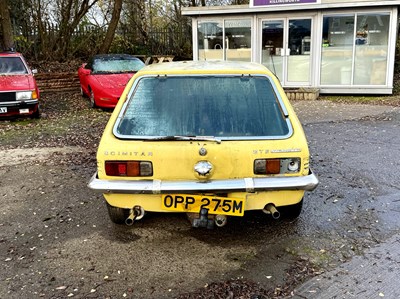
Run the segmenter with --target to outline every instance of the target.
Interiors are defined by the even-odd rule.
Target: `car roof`
[[[10,51],[2,51],[4,52],[0,52],[0,56],[16,57],[22,57],[22,54],[18,52]]]
[[[131,58],[140,60],[139,59],[139,58],[133,56],[128,54],[98,54],[93,56],[93,59],[112,58]]]
[[[170,62],[153,64],[146,66],[139,71],[138,74],[183,74],[220,74],[264,74],[274,76],[266,67],[258,63],[239,61],[220,61],[188,61]]]

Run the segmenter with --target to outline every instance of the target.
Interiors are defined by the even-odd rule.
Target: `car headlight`
[[[19,101],[32,99],[32,93],[34,92],[30,91],[24,91],[20,92],[16,92],[16,100]]]

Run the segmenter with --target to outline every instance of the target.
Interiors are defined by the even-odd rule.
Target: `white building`
[[[398,7],[400,1],[390,0],[373,1],[359,0],[250,0],[250,5],[231,6],[193,7],[184,9],[183,15],[192,17],[193,29],[193,60],[242,60],[262,63],[275,73],[284,87],[310,87],[319,89],[321,93],[388,94],[392,93],[398,18]]]

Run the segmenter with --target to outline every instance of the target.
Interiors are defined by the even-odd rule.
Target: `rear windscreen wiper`
[[[170,136],[164,136],[149,138],[148,138],[143,141],[213,141],[219,144],[220,142],[221,144],[221,140],[212,136],[184,136],[176,135],[172,135]]]

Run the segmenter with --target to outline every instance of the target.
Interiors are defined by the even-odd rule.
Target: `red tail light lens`
[[[108,176],[127,176],[131,177],[144,176],[152,176],[153,172],[152,163],[148,161],[105,161],[105,171]]]

